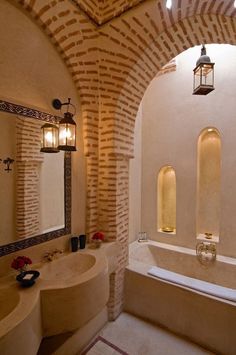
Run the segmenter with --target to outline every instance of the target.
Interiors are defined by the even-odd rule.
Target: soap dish
[[[20,283],[22,287],[30,287],[34,284],[36,279],[39,277],[40,273],[39,271],[33,270],[27,270],[29,271],[24,271],[17,275],[16,280]]]

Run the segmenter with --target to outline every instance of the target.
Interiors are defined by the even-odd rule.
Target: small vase
[[[96,240],[93,240],[94,247],[96,248],[100,248],[100,247],[102,243],[103,242],[99,239],[94,239]]]
[[[27,265],[25,265],[21,268],[17,269],[18,275],[22,274],[23,273],[28,270],[28,269]]]

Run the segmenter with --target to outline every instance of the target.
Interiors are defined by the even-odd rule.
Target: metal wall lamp
[[[206,95],[215,89],[214,86],[214,64],[216,63],[212,63],[209,56],[207,56],[206,51],[205,45],[202,45],[201,51],[201,55],[197,61],[196,66],[193,70],[194,74],[193,87],[193,95]]]
[[[67,106],[66,112],[64,112],[64,116],[59,122],[59,126],[55,125],[56,124],[47,123],[41,127],[41,152],[54,153],[61,151],[59,150],[68,151],[76,151],[76,124],[73,118],[76,111],[75,107],[70,101],[72,100],[68,97],[68,102],[62,103],[59,99],[55,99],[52,101],[52,105],[56,110],[61,110],[62,106]],[[74,111],[72,114],[69,110],[72,107]]]

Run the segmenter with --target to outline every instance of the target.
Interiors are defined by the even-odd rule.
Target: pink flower
[[[97,232],[93,235],[92,239],[95,240],[99,240],[104,241],[104,234],[101,232]]]

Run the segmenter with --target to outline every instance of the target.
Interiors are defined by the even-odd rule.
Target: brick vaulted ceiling
[[[85,13],[91,21],[98,26],[104,25],[105,24],[138,6],[147,3],[152,3],[156,5],[159,12],[164,16],[166,11],[165,6],[165,0],[101,0],[68,0],[74,3],[77,7]],[[233,0],[185,0],[173,0],[172,9],[167,12],[170,21],[175,19],[175,13],[178,19],[183,18],[183,14],[189,16],[192,14],[200,14],[210,12],[223,14],[227,16],[231,16],[235,14],[235,10],[233,7]]]
[[[119,16],[123,13],[137,5],[147,0],[72,0],[75,4],[87,14],[91,21],[95,22],[98,26],[108,22],[112,19]]]
[[[103,149],[114,149],[118,152],[132,156],[133,129],[138,106],[148,85],[152,79],[168,61],[184,50],[195,45],[203,43],[223,43],[236,44],[236,11],[233,5],[234,0],[173,0],[172,10],[168,10],[165,5],[166,0],[97,0],[8,0],[27,10],[30,15],[42,28],[52,41],[65,62],[70,71],[81,98],[84,126],[85,148],[86,156],[97,152],[98,140]],[[100,117],[110,128],[102,137],[98,128],[98,106],[100,111]],[[102,25],[97,25],[95,21],[100,21]],[[106,17],[108,9],[110,20]]]

